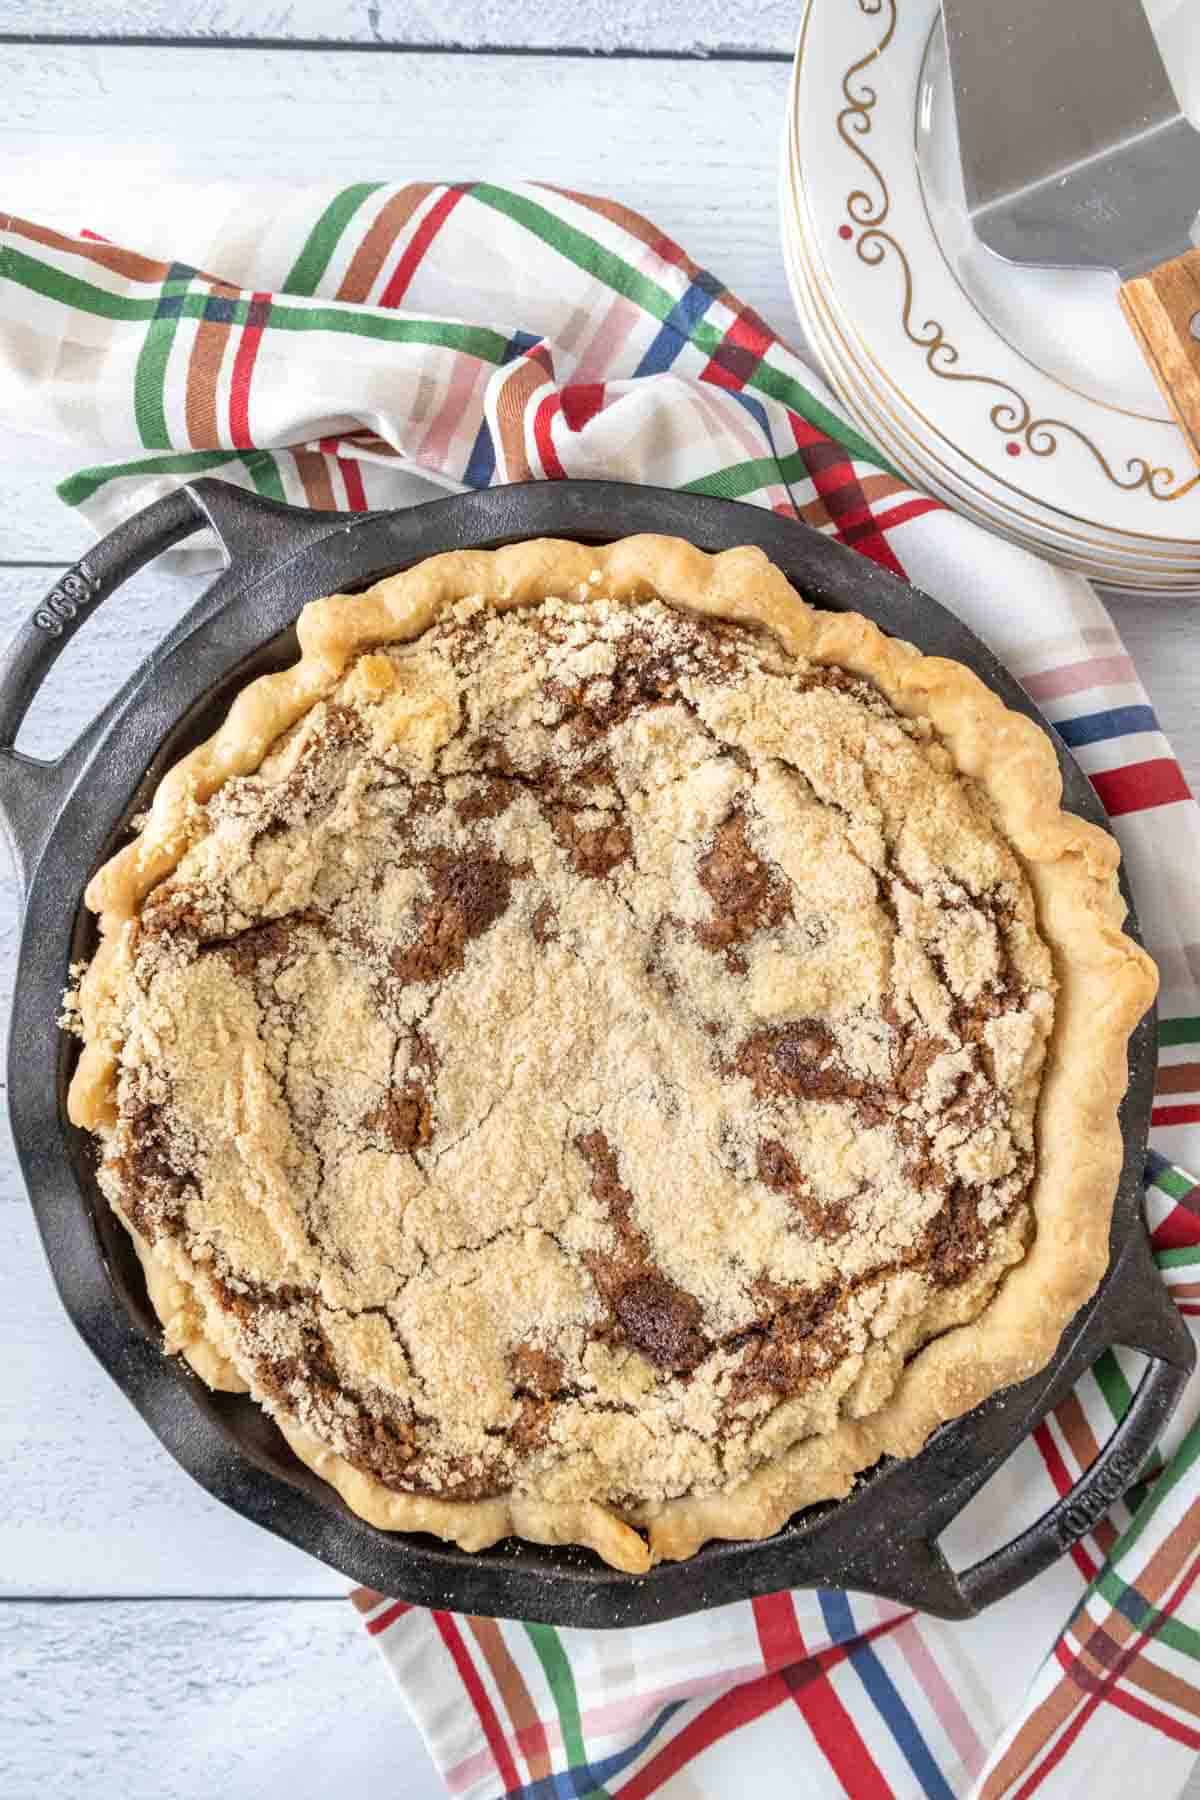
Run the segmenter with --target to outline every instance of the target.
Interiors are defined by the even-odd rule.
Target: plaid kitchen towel
[[[1146,1194],[1157,1258],[1184,1315],[1200,1314],[1200,1192],[1179,1166],[1200,1167],[1200,818],[1112,623],[1085,582],[1041,563],[914,493],[844,419],[813,373],[754,313],[650,223],[617,203],[553,189],[477,182],[259,194],[222,187],[134,195],[97,213],[106,237],[68,235],[0,215],[0,417],[107,457],[64,482],[61,495],[103,530],[168,487],[203,472],[313,507],[393,507],[430,494],[531,478],[610,476],[737,498],[801,519],[926,588],[992,643],[1072,746],[1112,815],[1163,981],[1160,1066]],[[1152,1470],[1064,1560],[978,1620],[953,1626],[843,1591],[785,1593],[634,1632],[586,1633],[412,1609],[379,1594],[355,1598],[455,1795],[700,1800],[743,1791],[854,1796],[1170,1796],[1183,1786],[1200,1741],[1200,1394],[1188,1392]],[[1140,1359],[1111,1352],[1017,1453],[942,1542],[958,1566],[1012,1535],[1071,1485],[1128,1404]]]

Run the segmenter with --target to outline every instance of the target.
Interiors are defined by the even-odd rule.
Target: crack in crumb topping
[[[391,1489],[463,1500],[508,1493],[636,1506],[729,1488],[792,1445],[878,1407],[959,1294],[958,1318],[978,1313],[1029,1242],[1035,1113],[1055,986],[1027,881],[981,790],[960,774],[925,720],[904,718],[865,680],[787,656],[765,632],[596,595],[500,612],[463,600],[416,640],[363,655],[251,775],[228,780],[208,802],[204,833],[140,907],[123,976],[116,1124],[105,1140],[101,1185],[134,1230],[186,1268],[208,1335],[260,1398]]]

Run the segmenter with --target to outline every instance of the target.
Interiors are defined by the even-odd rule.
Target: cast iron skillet
[[[766,1542],[711,1543],[686,1563],[659,1565],[646,1577],[623,1576],[584,1551],[508,1542],[474,1556],[423,1535],[386,1534],[360,1520],[292,1455],[264,1413],[244,1396],[212,1395],[179,1360],[165,1358],[132,1245],[96,1190],[90,1139],[66,1122],[65,1095],[74,1053],[55,1023],[69,962],[91,953],[95,935],[80,898],[89,875],[115,848],[163,770],[212,730],[245,680],[295,659],[294,620],[303,603],[331,591],[354,589],[436,552],[553,534],[595,543],[640,530],[678,534],[709,550],[758,543],[814,603],[862,612],[887,630],[970,665],[1014,708],[1046,723],[986,647],[939,605],[816,532],[746,505],[600,481],[530,484],[449,498],[401,512],[347,516],[288,509],[205,479],[159,499],[93,548],[32,613],[0,666],[0,810],[24,883],[26,910],[7,1059],[12,1130],[59,1296],[85,1341],[179,1463],[215,1497],[362,1583],[419,1604],[577,1626],[633,1626],[792,1586],[831,1585],[866,1590],[949,1617],[969,1616],[1033,1577],[1083,1534],[1131,1482],[1158,1437],[1194,1362],[1194,1347],[1154,1267],[1141,1218],[1141,1180],[1155,1059],[1152,1019],[1143,1020],[1130,1045],[1130,1089],[1122,1109],[1126,1154],[1112,1228],[1110,1269],[1097,1295],[1068,1326],[1051,1367],[939,1430],[916,1459],[879,1465],[844,1502],[809,1508]],[[34,761],[12,748],[20,722],[55,657],[92,610],[152,557],[209,524],[227,555],[225,571],[58,762]],[[970,1568],[954,1573],[936,1545],[939,1534],[1101,1350],[1117,1344],[1151,1357],[1128,1412],[1080,1483],[1035,1524]],[[1087,780],[1053,733],[1070,808],[1102,825],[1105,816]]]

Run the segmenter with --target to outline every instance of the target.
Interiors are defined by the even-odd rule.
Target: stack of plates
[[[781,190],[783,238],[792,293],[811,344],[848,412],[914,485],[936,494],[991,529],[1113,588],[1200,596],[1200,476],[1119,311],[1116,276],[1105,272],[1027,269],[1005,262],[980,246],[969,227],[957,148],[952,95],[938,0],[805,0],[786,128]]]

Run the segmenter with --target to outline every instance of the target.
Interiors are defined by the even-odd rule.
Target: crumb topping
[[[981,790],[960,774],[927,723],[902,718],[868,682],[787,656],[769,635],[650,602],[613,603],[594,591],[505,612],[463,600],[416,640],[364,655],[250,775],[227,780],[207,805],[204,831],[132,924],[122,986],[116,1125],[105,1132],[101,1183],[118,1211],[190,1281],[209,1337],[262,1400],[392,1489],[464,1499],[507,1493],[599,1501],[629,1514],[646,1503],[728,1489],[789,1446],[880,1404],[961,1288],[977,1313],[1029,1240],[1035,1113],[1055,988],[1027,881]]]

